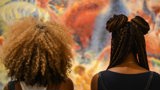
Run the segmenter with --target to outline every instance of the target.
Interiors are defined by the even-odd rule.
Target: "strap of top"
[[[150,75],[148,81],[144,90],[149,90],[150,85],[153,77],[153,72],[151,70]]]
[[[8,89],[11,90],[15,90],[15,83],[18,81],[10,81],[8,84]]]
[[[47,90],[47,88],[46,87],[34,85],[35,86],[26,85],[26,83],[21,81],[20,84],[20,85],[22,89],[23,90]]]

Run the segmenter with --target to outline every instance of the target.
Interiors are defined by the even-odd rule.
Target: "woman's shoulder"
[[[16,81],[10,81],[4,86],[4,90],[22,90],[20,84],[20,82],[19,82],[15,80]]]
[[[48,90],[51,90],[56,87],[60,89],[58,90],[74,90],[74,86],[72,80],[70,78],[66,78],[64,81],[64,83],[63,81],[60,85],[56,86],[58,85],[54,86],[56,85],[50,85],[46,88],[48,88]]]
[[[153,72],[153,73],[155,76],[160,78],[160,73],[154,72],[156,71],[150,71]]]
[[[160,74],[154,71],[152,71],[153,73],[153,77],[155,80],[160,82]]]
[[[103,75],[101,74],[105,74],[106,72],[106,70],[102,70],[104,71],[101,71],[97,73],[92,77],[91,84],[91,90],[98,90],[98,82],[99,78]]]
[[[69,78],[65,79],[65,80],[61,85],[62,89],[63,87],[64,89],[61,90],[65,90],[65,88],[68,88],[67,90],[73,90],[74,86],[73,88],[73,83],[71,79]]]
[[[160,82],[160,74],[156,72],[152,71],[153,72],[153,76],[151,80],[151,88],[154,88],[152,89],[150,90],[159,90],[160,88],[159,86]]]
[[[98,90],[98,83],[99,73],[95,74],[92,78],[91,83],[91,90]]]

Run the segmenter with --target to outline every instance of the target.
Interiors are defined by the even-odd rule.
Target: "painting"
[[[98,72],[106,69],[108,65],[110,57],[110,52],[111,34],[105,29],[107,20],[114,15],[123,14],[127,15],[130,19],[137,15],[141,16],[147,20],[150,25],[150,29],[149,33],[145,36],[146,42],[146,46],[149,63],[151,70],[155,71],[160,73],[160,0],[0,0],[0,47],[2,46],[6,39],[5,33],[9,30],[8,26],[21,18],[31,16],[46,21],[50,20],[54,22],[58,22],[68,27],[74,40],[73,51],[74,49],[74,57],[73,61],[72,70],[69,76],[70,76],[73,81],[75,86],[75,90],[90,90],[91,77]],[[2,89],[4,84],[6,84],[8,80],[10,80],[7,76],[7,71],[4,67],[1,60],[0,69],[0,90]]]

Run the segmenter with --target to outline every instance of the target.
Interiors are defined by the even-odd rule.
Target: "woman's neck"
[[[130,52],[126,58],[124,58],[124,62],[121,64],[133,63],[133,64],[137,64],[137,62],[138,62],[136,57],[131,53]]]
[[[138,62],[135,56],[131,53],[129,54],[128,55],[121,64],[118,65],[109,69],[111,71],[122,73],[129,74],[141,73],[149,71],[144,68],[138,65]]]

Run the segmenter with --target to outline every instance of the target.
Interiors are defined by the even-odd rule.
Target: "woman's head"
[[[38,85],[45,86],[49,84],[58,84],[64,81],[71,66],[71,61],[72,57],[71,48],[72,40],[67,31],[65,27],[59,24],[51,22],[42,22],[37,20],[33,18],[26,18],[16,23],[12,26],[4,45],[3,50],[3,57],[4,63],[6,67],[9,71],[8,75],[13,78],[17,79],[19,81],[24,81],[26,84],[31,85],[37,84]]]
[[[122,63],[123,62],[125,57],[130,53],[132,53],[137,60],[138,64],[143,67],[149,70],[147,58],[146,52],[145,41],[144,35],[147,34],[150,28],[149,29],[149,25],[142,17],[138,16],[137,16],[129,21],[127,16],[120,14],[122,15],[115,15],[107,21],[106,25],[106,29],[110,32],[112,32],[111,49],[111,54],[110,63],[108,67],[109,68],[113,67]]]

